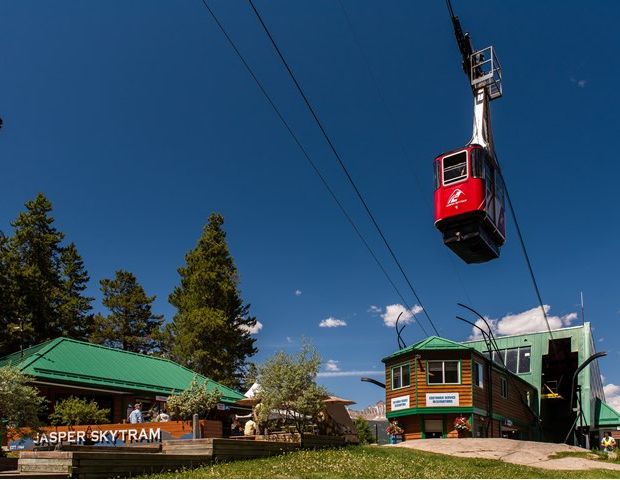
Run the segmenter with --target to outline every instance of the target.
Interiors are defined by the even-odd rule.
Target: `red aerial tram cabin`
[[[435,182],[434,202],[435,225],[442,233],[445,244],[467,263],[482,263],[498,257],[500,248],[505,240],[505,219],[503,182],[494,157],[484,148],[477,144],[472,144],[440,155],[434,160]]]

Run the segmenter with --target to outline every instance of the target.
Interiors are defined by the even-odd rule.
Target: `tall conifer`
[[[102,304],[110,310],[109,316],[96,315],[94,330],[90,340],[99,343],[129,351],[146,354],[159,350],[159,330],[163,321],[163,316],[152,314],[152,304],[156,297],[148,296],[133,274],[127,271],[118,270],[113,279],[104,279],[100,281],[103,297]]]
[[[185,266],[178,269],[181,279],[180,285],[175,288],[168,301],[178,310],[168,328],[174,339],[170,349],[171,357],[190,368],[226,385],[238,388],[241,384],[247,358],[256,353],[255,341],[250,332],[256,327],[256,318],[249,315],[249,305],[243,303],[238,287],[239,281],[237,269],[229,252],[225,233],[222,227],[224,220],[220,214],[213,213],[210,217],[195,248],[189,251],[185,257]]]
[[[62,335],[84,339],[89,328],[90,320],[88,313],[92,299],[83,295],[88,279],[82,260],[73,244],[66,247],[62,245],[64,234],[55,228],[51,202],[41,192],[36,198],[27,202],[25,211],[20,213],[12,225],[14,231],[11,237],[3,237],[0,241],[0,325],[4,334],[0,336],[0,355],[7,354]]]

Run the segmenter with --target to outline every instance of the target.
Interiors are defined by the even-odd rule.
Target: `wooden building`
[[[469,346],[442,338],[433,336],[394,353],[383,359],[386,370],[386,414],[388,419],[397,421],[404,430],[404,439],[459,437],[459,432],[454,425],[457,417],[465,417],[472,429],[464,435],[479,437],[503,437],[527,440],[539,440],[538,395],[536,387],[486,357],[480,352]]]
[[[32,377],[33,384],[49,402],[47,414],[53,412],[54,405],[60,400],[73,396],[96,401],[99,407],[109,409],[109,422],[114,424],[125,422],[133,404],[140,402],[147,421],[146,411],[155,411],[164,406],[169,395],[177,394],[188,388],[193,380],[206,385],[208,390],[218,389],[221,394],[221,401],[216,414],[226,420],[237,409],[236,402],[244,397],[241,393],[217,383],[170,360],[126,351],[71,339],[60,337],[0,358],[0,367],[11,365]],[[45,424],[48,418],[41,418]]]

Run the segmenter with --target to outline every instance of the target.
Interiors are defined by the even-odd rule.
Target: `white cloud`
[[[382,311],[383,310],[379,307],[375,305],[370,305],[367,311],[368,312],[375,315],[378,314],[380,314]]]
[[[293,343],[293,339],[291,337],[287,336],[286,339],[287,343]]]
[[[616,411],[620,412],[620,386],[613,384],[604,385],[604,391],[606,403],[616,410]]]
[[[539,332],[547,330],[547,325],[543,314],[539,306],[517,314],[509,314],[499,319],[492,319],[485,317],[491,329],[495,335],[500,336]],[[545,312],[551,329],[556,329],[570,326],[572,322],[578,318],[577,313],[573,312],[563,316],[548,315],[551,307],[548,305],[544,305]],[[472,327],[472,334],[469,339],[481,339],[482,335],[479,329]],[[488,330],[485,324],[482,320],[478,319],[475,324],[484,330]]]
[[[414,316],[422,312],[423,308],[418,305],[414,305],[410,310],[400,304],[387,305],[384,312],[381,316],[383,319],[385,325],[389,327],[395,327],[398,316],[402,313],[399,323],[401,325],[413,323],[415,320]]]
[[[338,366],[339,361],[331,359],[327,361],[325,365],[326,371],[331,372],[337,372],[341,370]]]
[[[296,289],[294,293],[295,295],[296,296],[300,296],[302,295],[302,291],[298,289],[297,290]]]
[[[323,320],[319,323],[319,327],[329,328],[342,327],[347,326],[347,323],[344,321],[333,317],[329,317],[329,318]]]
[[[243,331],[245,331],[251,334],[256,334],[263,328],[263,324],[259,321],[256,321],[255,325],[251,327],[246,325],[239,325],[239,329]]]
[[[373,375],[384,375],[386,371],[376,370],[370,370],[366,371],[334,371],[318,372],[317,377],[325,378],[338,377],[349,377]]]
[[[585,88],[588,82],[588,80],[584,79],[577,79],[573,77],[570,78],[571,83],[577,84],[576,85],[580,88]]]

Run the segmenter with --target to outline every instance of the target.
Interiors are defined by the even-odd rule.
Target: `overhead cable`
[[[408,303],[373,250],[368,243],[357,226],[340,201],[322,173],[318,168],[283,115],[254,72],[239,50],[236,45],[211,8],[206,0],[201,0],[222,33],[266,99],[285,128],[291,136],[298,147],[335,202],[382,272],[396,293],[410,313],[416,318],[412,308]],[[428,333],[421,322],[417,321],[415,322],[420,328],[427,337]]]

